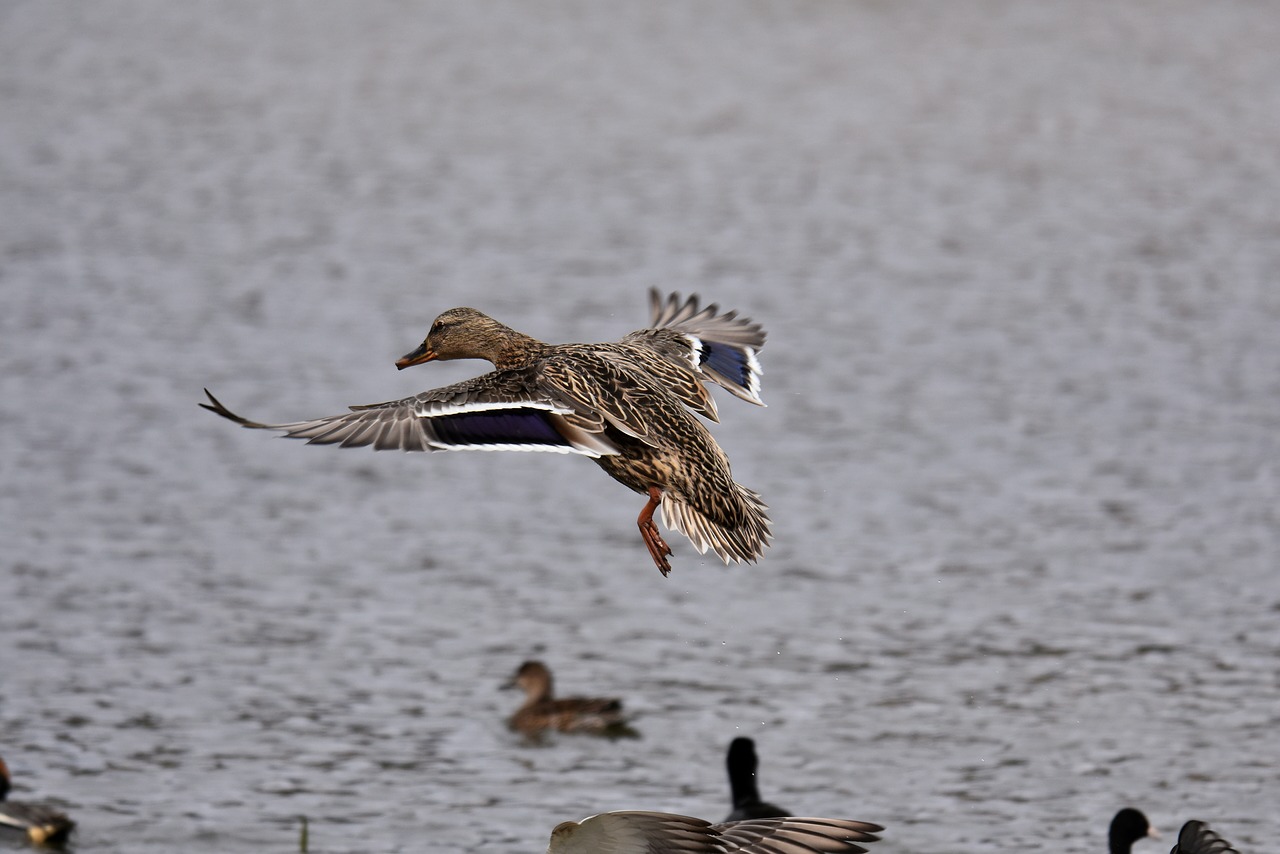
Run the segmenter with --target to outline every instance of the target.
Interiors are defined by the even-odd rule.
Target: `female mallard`
[[[868,850],[861,844],[878,841],[877,833],[884,829],[879,825],[860,821],[819,818],[767,818],[717,824],[686,816],[658,812],[618,811],[595,815],[578,822],[565,821],[552,831],[547,854],[651,854],[655,852],[685,852],[689,854],[801,854],[805,852],[863,854]]]
[[[525,661],[504,688],[518,688],[525,692],[525,702],[507,721],[510,729],[528,736],[536,736],[548,730],[618,737],[635,737],[639,734],[627,724],[621,700],[615,698],[553,697],[553,677],[548,669],[541,661]]]
[[[421,346],[395,363],[399,369],[434,360],[478,358],[492,362],[496,370],[479,377],[396,401],[353,407],[351,412],[309,421],[280,424],[254,423],[229,411],[205,389],[211,403],[200,405],[248,428],[280,430],[288,437],[347,447],[372,445],[375,450],[508,450],[577,453],[591,458],[615,479],[649,499],[637,520],[651,557],[664,576],[670,572],[669,549],[651,516],[660,505],[666,527],[684,533],[702,554],[711,549],[726,563],[758,560],[771,539],[770,523],[759,495],[733,481],[728,458],[691,410],[718,422],[715,403],[704,382],[714,382],[740,398],[761,406],[757,354],[766,337],[760,325],[711,304],[700,310],[696,294],[683,301],[674,293],[664,300],[651,289],[652,325],[612,343],[549,345],[514,330],[471,308],[453,308],[436,318]]]
[[[75,823],[64,814],[43,804],[27,803],[6,800],[10,787],[9,770],[0,758],[0,828],[6,827],[22,831],[34,844],[62,844],[75,827]]]

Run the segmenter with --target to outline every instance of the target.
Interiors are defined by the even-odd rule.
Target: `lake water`
[[[57,798],[79,821],[76,852],[294,852],[305,815],[313,852],[541,851],[554,824],[609,809],[660,809],[720,819],[729,809],[722,754],[736,734],[757,739],[762,794],[798,812],[884,823],[883,852],[1101,851],[1115,809],[1139,805],[1167,835],[1137,851],[1158,854],[1185,818],[1207,818],[1242,851],[1267,851],[1280,832],[1280,136],[1280,7],[1246,3],[658,3],[5,4],[0,10],[0,366],[0,744],[21,798]],[[481,372],[480,362],[393,369],[442,309],[469,304],[547,341],[609,340],[646,323],[648,286],[699,293],[765,324],[763,410],[721,395],[719,437],[739,479],[771,504],[777,542],[760,565],[724,568],[675,535],[672,577],[657,574],[633,525],[642,501],[580,458],[529,454],[389,454],[311,447],[239,429],[197,408],[204,385],[249,418],[287,422],[410,394]],[[519,698],[496,690],[524,658],[549,662],[562,692],[623,696],[645,738],[617,743],[567,737],[529,748],[503,728]]]

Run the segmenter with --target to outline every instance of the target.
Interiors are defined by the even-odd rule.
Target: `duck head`
[[[460,307],[448,310],[437,317],[420,346],[397,361],[396,366],[401,369],[431,361],[476,358],[487,360],[499,367],[516,366],[539,348],[539,342],[508,327],[473,308]]]
[[[542,662],[530,660],[523,663],[508,682],[503,687],[507,689],[517,688],[523,691],[527,697],[540,700],[545,699],[550,699],[552,695],[552,677],[550,671]]]

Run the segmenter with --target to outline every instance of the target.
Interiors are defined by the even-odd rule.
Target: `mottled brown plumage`
[[[508,720],[509,729],[530,736],[535,736],[549,730],[628,738],[637,734],[627,725],[621,701],[616,698],[554,697],[553,680],[549,670],[541,661],[525,661],[505,687],[521,689],[525,694],[525,701]]]
[[[494,363],[494,372],[398,401],[354,407],[350,413],[288,424],[263,424],[240,418],[212,397],[205,407],[246,427],[277,430],[312,443],[420,451],[443,450],[513,450],[576,453],[590,457],[615,479],[649,499],[637,523],[655,564],[666,576],[671,552],[651,518],[660,506],[666,527],[685,533],[701,553],[712,550],[725,562],[757,561],[771,540],[770,523],[759,495],[734,482],[726,455],[694,412],[718,421],[717,407],[705,384],[712,381],[742,399],[760,405],[758,352],[766,337],[760,326],[731,312],[719,315],[715,304],[699,309],[698,297],[661,296],[651,290],[652,325],[611,343],[550,345],[516,331],[472,308],[454,308],[438,316],[421,346],[397,362],[400,369],[433,360],[480,358]]]

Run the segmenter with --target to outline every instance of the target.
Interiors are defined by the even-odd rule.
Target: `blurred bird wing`
[[[23,810],[13,808],[19,806],[8,801],[4,810],[0,810],[0,825],[24,829],[30,826],[31,822],[25,815]]]
[[[701,819],[667,813],[624,811],[604,813],[576,822],[563,822],[552,833],[548,854],[729,854],[736,852],[747,854],[856,854],[867,851],[860,843],[876,842],[882,827],[867,822],[803,817],[763,819],[712,825]]]
[[[1215,832],[1209,829],[1208,825],[1200,821],[1192,820],[1185,823],[1180,831],[1177,843],[1171,850],[1171,854],[1239,854],[1228,842]]]
[[[42,804],[26,803],[11,801],[2,801],[0,805],[0,824],[22,829],[43,827],[74,826],[74,822],[61,812]]]
[[[710,824],[704,820],[665,813],[634,811],[619,811],[599,814],[577,822],[564,822],[553,830],[547,854],[677,854],[682,851],[691,854],[712,854],[719,851]]]
[[[871,843],[880,839],[875,834],[884,829],[880,825],[865,822],[823,818],[787,817],[746,820],[716,825],[711,829],[719,834],[720,852],[769,852],[773,854],[813,854],[817,852],[846,852],[854,854],[868,850],[859,843]]]

